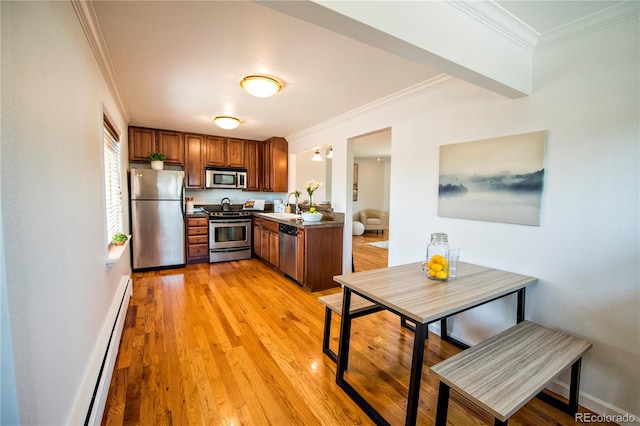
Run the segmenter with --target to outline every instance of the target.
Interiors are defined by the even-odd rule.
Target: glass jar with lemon
[[[431,233],[431,240],[427,247],[426,261],[423,265],[423,269],[426,271],[428,278],[435,280],[444,281],[448,280],[449,276],[449,252],[448,237],[446,233]]]

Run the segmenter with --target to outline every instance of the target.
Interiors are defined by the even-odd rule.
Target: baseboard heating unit
[[[132,294],[132,282],[130,276],[123,276],[112,305],[109,310],[105,324],[98,340],[97,348],[94,354],[82,387],[77,399],[75,408],[70,420],[71,424],[97,425],[101,424],[104,409],[117,356],[128,307]]]

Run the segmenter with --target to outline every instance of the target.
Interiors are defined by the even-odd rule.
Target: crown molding
[[[511,41],[532,53],[546,49],[612,26],[638,16],[640,12],[640,3],[636,0],[625,0],[610,7],[569,23],[556,29],[540,34],[525,23],[492,0],[482,1],[446,0],[448,4],[456,8]]]
[[[130,122],[130,115],[123,96],[110,58],[92,2],[79,0],[70,0],[96,59],[98,65],[104,77],[106,83],[126,123]]]
[[[640,15],[640,2],[633,0],[627,0],[598,12],[597,12],[541,35],[535,50],[539,51],[547,49],[607,28],[637,17]]]
[[[488,1],[476,1],[446,0],[447,3],[519,46],[523,48],[529,52],[533,52],[537,43],[540,34],[525,23],[492,0]]]
[[[286,136],[286,140],[299,138],[316,132],[324,128],[335,125],[340,122],[348,119],[365,112],[422,92],[435,89],[449,84],[454,81],[459,80],[456,78],[443,73],[432,78],[416,84],[407,88],[359,107],[355,109],[303,130],[290,135]]]

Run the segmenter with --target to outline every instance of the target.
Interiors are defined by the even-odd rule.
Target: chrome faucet
[[[291,195],[294,195],[295,197],[295,214],[297,215],[301,214],[300,208],[298,202],[298,196],[296,192],[290,192],[287,198],[287,204],[289,204],[289,202]]]

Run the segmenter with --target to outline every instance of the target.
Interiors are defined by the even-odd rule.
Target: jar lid
[[[444,242],[444,243],[448,242],[448,235],[445,233],[440,232],[436,233],[432,233],[431,236],[431,241],[434,242]]]

